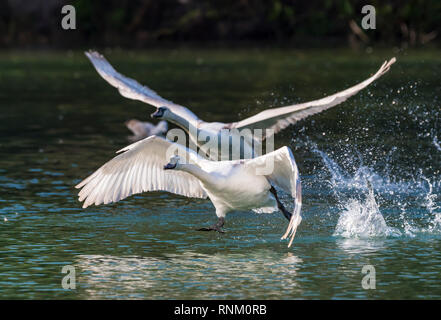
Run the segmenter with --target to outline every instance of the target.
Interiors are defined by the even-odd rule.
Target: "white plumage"
[[[210,198],[216,210],[216,215],[220,218],[225,218],[227,213],[236,210],[252,210],[268,212],[276,211],[278,207],[277,199],[270,189],[275,186],[290,194],[294,199],[294,211],[291,216],[289,225],[284,238],[291,237],[290,246],[295,235],[295,231],[301,220],[300,212],[301,206],[301,185],[298,170],[292,153],[287,146],[262,156],[253,159],[226,161],[213,161],[202,158],[194,152],[180,145],[156,136],[152,136],[132,144],[120,150],[120,154],[105,164],[75,187],[82,189],[79,193],[79,201],[84,201],[83,209],[93,204],[97,205],[119,201],[131,195],[143,192],[161,190],[189,197],[200,198]],[[164,165],[168,163],[170,158],[174,167],[170,170],[164,170]]]
[[[156,136],[152,136],[143,140],[134,143],[118,151],[118,153],[124,152],[117,156],[102,166],[95,172],[75,187],[83,189],[79,192],[79,201],[84,201],[83,208],[93,205],[106,204],[119,201],[131,195],[143,192],[152,191],[165,191],[189,197],[202,198],[208,197],[196,178],[184,172],[176,171],[166,171],[162,168],[167,162],[167,151],[171,144],[166,142],[166,140]],[[195,153],[184,148],[179,148],[180,152],[185,152],[192,157],[198,157]]]
[[[200,119],[192,112],[187,108],[165,99],[149,88],[140,84],[136,81],[117,72],[103,56],[96,52],[92,51],[85,53],[94,66],[97,71],[108,83],[117,88],[122,95],[130,99],[138,100],[157,107],[166,107],[169,111],[161,119],[167,120],[173,122],[189,132],[190,137],[194,143],[201,147],[201,141],[197,139],[197,135],[202,134],[210,137],[219,136],[222,129],[263,129],[264,133],[273,134],[280,131],[302,119],[328,109],[343,102],[363,89],[389,71],[390,67],[396,60],[395,58],[385,62],[383,64],[375,74],[362,82],[342,91],[320,99],[304,103],[277,108],[267,109],[255,115],[237,122],[230,123],[212,122],[206,122]],[[245,142],[246,154],[255,154],[250,141]],[[232,130],[231,135],[236,135],[238,131]],[[225,160],[229,157],[224,155],[221,159]],[[265,129],[273,129],[266,133]],[[193,128],[196,130],[189,130]],[[264,135],[263,138],[268,137]]]

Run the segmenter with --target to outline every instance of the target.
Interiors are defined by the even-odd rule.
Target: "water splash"
[[[351,164],[352,173],[345,170],[333,159],[326,153],[318,149],[316,145],[312,143],[312,151],[320,156],[330,175],[328,182],[337,200],[337,205],[341,212],[334,232],[335,236],[350,238],[395,237],[404,235],[414,237],[420,233],[441,234],[441,212],[438,198],[440,183],[435,177],[432,181],[425,177],[421,169],[416,172],[410,181],[392,177],[385,173],[381,174],[363,163],[363,156],[357,151],[356,157],[343,153],[345,162]],[[381,212],[378,200],[385,205],[388,213],[387,219],[388,223]],[[372,182],[378,194],[377,200],[373,190],[368,181]],[[352,164],[359,162],[358,167]],[[385,169],[389,166],[386,162]]]
[[[352,199],[345,204],[345,210],[341,213],[336,227],[334,232],[334,236],[341,236],[347,238],[368,238],[377,237],[400,236],[401,232],[397,229],[387,225],[385,220],[379,209],[379,207],[375,200],[374,191],[370,185],[368,194],[365,201],[361,201]]]
[[[428,186],[428,191],[424,200],[425,200],[423,204],[432,216],[432,218],[429,222],[429,226],[426,231],[429,232],[441,232],[441,212],[440,207],[436,202],[438,195],[433,193],[433,183],[431,183],[429,179],[423,177],[426,182],[427,182]]]
[[[434,134],[433,139],[432,141],[435,147],[438,151],[441,151],[441,145],[439,143],[438,139],[436,135],[435,136]]]
[[[314,146],[313,151],[314,152],[320,155],[331,176],[330,183],[331,187],[341,190],[346,189],[366,189],[366,179],[368,178],[374,185],[378,186],[382,186],[384,182],[382,177],[377,174],[370,168],[362,164],[362,159],[359,154],[359,160],[361,164],[356,170],[354,174],[352,175],[345,171],[332,159],[325,153]]]

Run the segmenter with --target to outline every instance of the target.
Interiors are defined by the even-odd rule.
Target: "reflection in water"
[[[87,293],[89,299],[99,299],[104,296],[108,298],[118,296],[123,292],[127,294],[127,298],[136,298],[137,293],[154,286],[154,281],[150,280],[154,277],[151,273],[159,263],[157,258],[151,258],[147,259],[135,257],[118,257],[99,255],[82,256],[78,256],[77,265],[81,271],[78,281]],[[118,291],[114,290],[116,286],[120,289]]]
[[[385,239],[378,238],[376,239],[370,239],[348,238],[337,238],[336,243],[341,250],[348,254],[366,254],[378,252],[386,249],[385,244]]]
[[[208,255],[189,251],[177,254],[166,254],[162,257],[140,257],[132,256],[120,257],[108,255],[81,255],[77,256],[76,266],[81,270],[78,280],[87,298],[93,299],[108,298],[163,298],[167,299],[188,298],[212,298],[241,297],[246,291],[246,296],[255,298],[259,296],[259,289],[265,287],[265,296],[269,298],[273,295],[277,296],[281,290],[289,290],[290,294],[302,294],[296,279],[298,268],[304,261],[291,253],[283,254],[274,254],[264,249],[251,254],[220,254]],[[175,289],[179,287],[185,287],[184,297],[182,291]]]

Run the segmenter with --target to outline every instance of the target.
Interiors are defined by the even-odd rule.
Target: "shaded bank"
[[[34,46],[71,48],[85,46],[117,46],[141,48],[159,44],[196,42],[211,43],[273,43],[292,47],[328,45],[349,45],[354,47],[384,43],[407,47],[426,44],[437,40],[441,30],[441,2],[435,0],[429,1],[414,0],[403,2],[391,0],[385,1],[374,0],[369,3],[376,8],[376,29],[364,31],[358,28],[363,17],[361,9],[366,3],[362,1],[323,1],[319,2],[278,0],[267,1],[261,0],[239,1],[177,0],[149,1],[151,0],[122,1],[58,0],[0,0],[0,47],[15,47]],[[66,31],[61,28],[61,8],[66,4],[72,4],[76,9],[76,17],[77,29]]]

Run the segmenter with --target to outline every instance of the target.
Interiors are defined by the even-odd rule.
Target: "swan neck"
[[[197,178],[202,182],[206,182],[210,183],[213,179],[210,174],[202,169],[198,166],[194,164],[179,164],[178,169],[182,171],[184,171],[196,177]]]
[[[193,123],[192,123],[186,119],[180,116],[175,113],[171,113],[168,117],[167,121],[168,120],[173,123],[177,125],[183,129],[188,133],[192,131],[192,130],[196,130],[196,128]]]

